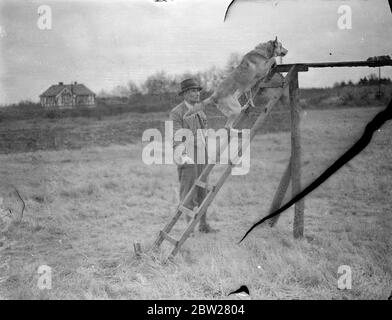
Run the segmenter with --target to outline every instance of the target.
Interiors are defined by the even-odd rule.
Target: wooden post
[[[298,101],[298,72],[295,72],[289,86],[290,95],[291,123],[291,165],[292,187],[292,196],[297,195],[301,190],[301,154],[300,119],[300,109]],[[294,225],[293,232],[294,238],[299,238],[303,237],[304,229],[304,200],[302,199],[295,204]]]
[[[134,245],[134,249],[135,255],[136,258],[140,258],[142,253],[141,244],[141,243],[137,241],[132,245]]]
[[[281,204],[283,200],[289,185],[291,178],[291,158],[290,161],[286,168],[284,172],[273,199],[271,206],[269,210],[269,214],[280,208]],[[281,215],[278,215],[270,219],[269,225],[272,227],[276,224],[280,216]]]

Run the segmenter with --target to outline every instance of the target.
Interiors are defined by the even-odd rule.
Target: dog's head
[[[277,37],[272,41],[273,51],[274,56],[285,56],[288,52],[288,50],[283,47],[281,42],[278,41]]]
[[[280,56],[285,56],[288,52],[288,50],[283,47],[281,42],[279,42],[276,36],[275,40],[271,40],[265,43],[262,43],[257,46],[256,49],[265,51],[265,53],[268,59],[269,58]]]

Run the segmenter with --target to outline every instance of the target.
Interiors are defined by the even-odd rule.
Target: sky
[[[76,80],[98,93],[101,89],[110,90],[117,85],[125,85],[130,79],[139,85],[150,75],[159,71],[175,74],[205,70],[214,66],[223,67],[232,52],[245,54],[258,44],[277,37],[289,52],[282,63],[364,60],[372,56],[388,54],[392,56],[392,17],[387,0],[287,0],[283,1],[263,0],[237,0],[230,10],[227,20],[223,22],[224,13],[231,0],[169,0],[157,3],[152,0],[94,1],[68,1],[0,0],[0,105],[15,103],[23,99],[38,101],[39,95],[51,85],[60,82],[69,83]],[[330,69],[316,69],[300,74],[299,81],[301,87],[320,87],[331,86],[338,81],[356,80],[379,70],[371,68],[334,68]],[[52,29],[40,30],[37,23],[39,18],[37,10],[42,4],[50,6],[52,14]],[[340,16],[337,9],[342,5],[349,5],[352,13],[352,29],[340,29],[337,22]],[[383,67],[382,76],[392,77],[392,67]]]

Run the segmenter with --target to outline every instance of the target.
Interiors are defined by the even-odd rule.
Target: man
[[[184,199],[196,180],[202,172],[207,163],[206,137],[201,129],[207,129],[207,118],[204,112],[200,111],[190,116],[184,116],[188,111],[193,109],[196,103],[200,102],[200,92],[202,88],[195,79],[187,79],[181,82],[181,90],[178,95],[183,96],[184,101],[171,110],[170,114],[170,118],[173,122],[173,129],[175,134],[180,128],[188,129],[192,132],[194,140],[193,145],[188,142],[185,146],[184,152],[179,159],[175,159],[180,183],[180,202]],[[202,188],[198,188],[197,192],[186,207],[192,210],[196,206],[200,206],[207,193],[206,189]],[[219,231],[210,227],[207,223],[206,214],[200,219],[199,232],[209,233]],[[201,158],[197,156],[197,142],[198,138],[203,141],[204,154],[201,155],[206,161],[196,161]],[[172,144],[175,150],[182,142],[176,141]],[[192,217],[186,216],[188,223]],[[190,148],[193,148],[193,156],[191,151]]]

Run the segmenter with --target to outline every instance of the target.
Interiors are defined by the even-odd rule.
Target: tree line
[[[382,84],[384,85],[388,85],[392,83],[391,79],[389,78],[384,78],[380,77],[380,79],[374,72],[367,77],[360,78],[356,83],[354,83],[350,80],[347,82],[343,81],[334,83],[333,87],[335,88],[349,86],[369,86]]]
[[[204,89],[207,91],[213,91],[226,75],[232,71],[241,61],[241,55],[237,53],[233,53],[229,56],[228,60],[223,68],[219,68],[214,66],[206,70],[192,73],[193,72],[187,72],[180,74],[169,74],[164,71],[159,71],[149,76],[141,85],[137,85],[134,81],[130,80],[126,85],[119,85],[108,91],[104,90],[99,91],[97,96],[103,98],[108,97],[127,97],[129,98],[133,96],[144,95],[159,95],[169,93],[177,93],[179,90],[181,81],[187,78],[196,78]]]

